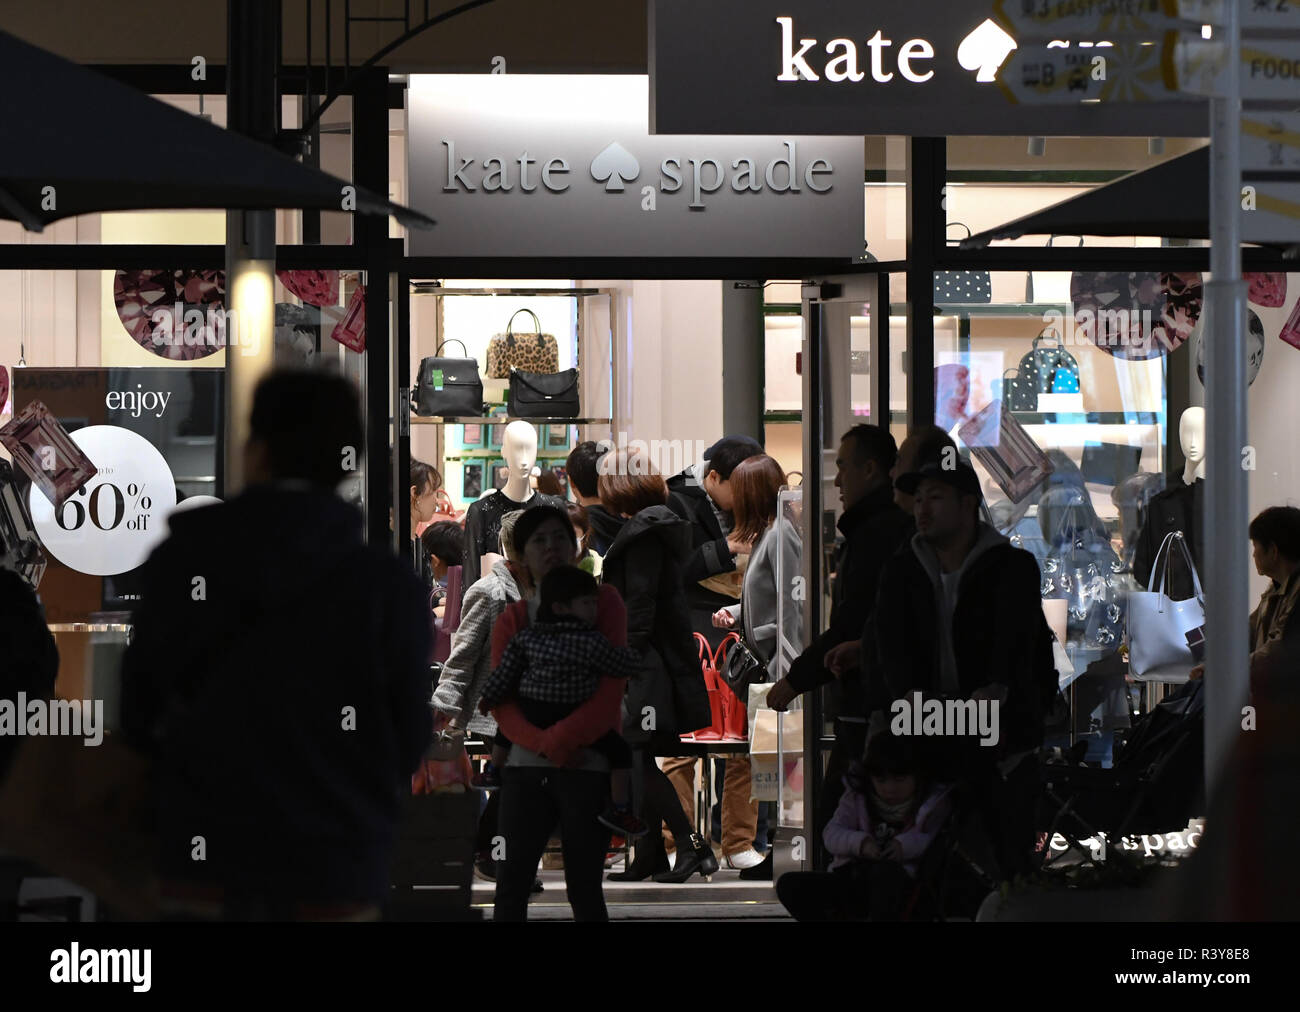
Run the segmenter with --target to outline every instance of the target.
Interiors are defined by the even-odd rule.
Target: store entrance
[[[419,526],[458,524],[464,528],[479,501],[522,488],[513,482],[509,434],[522,421],[536,436],[530,493],[580,499],[566,467],[570,451],[585,440],[648,457],[671,486],[697,466],[721,435],[754,437],[788,477],[778,507],[798,542],[799,571],[781,574],[787,612],[804,611],[802,630],[821,630],[830,608],[824,569],[834,555],[834,446],[840,434],[880,402],[870,363],[887,360],[888,338],[873,337],[874,307],[888,290],[888,275],[858,275],[811,282],[489,280],[430,278],[407,274],[401,279],[408,296],[399,304],[394,386],[410,382],[411,417],[395,428],[398,469],[415,460],[434,465],[442,483],[435,515]],[[695,829],[711,844],[720,869],[686,883],[605,881],[605,897],[615,916],[638,916],[785,917],[772,884],[772,873],[814,867],[808,805],[816,776],[805,777],[803,756],[821,755],[828,739],[814,719],[751,756],[749,734],[692,735],[673,750],[697,760],[683,771],[681,761],[662,762]],[[736,839],[735,811],[752,800],[760,810],[753,851],[773,853],[764,875],[743,877],[725,847]],[[559,377],[576,368],[573,396],[552,415],[524,408],[519,398],[520,372]],[[530,917],[568,919],[561,854],[547,853],[539,872],[544,889],[530,904]],[[743,395],[754,424],[737,429],[734,389],[738,346],[755,369],[759,390]],[[470,719],[465,743],[478,776],[493,744],[482,720]],[[749,349],[734,341],[736,292],[754,292]],[[471,906],[489,917],[496,885],[478,873],[470,889]],[[445,588],[439,622],[456,624],[450,597],[464,594],[466,568],[482,578],[491,567],[466,567],[462,558],[461,586]],[[738,602],[744,577],[737,568],[711,578],[718,585],[731,578]],[[778,678],[811,634],[787,644]],[[631,855],[614,846],[607,871],[616,874]],[[449,655],[467,635],[447,630],[444,646]],[[812,712],[820,720],[835,708],[817,701]],[[748,692],[744,692],[741,719],[750,717]],[[832,504],[824,525],[822,501]]]

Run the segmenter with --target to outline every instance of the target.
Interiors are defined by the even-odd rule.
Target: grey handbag
[[[1191,668],[1197,664],[1195,648],[1204,638],[1204,595],[1196,568],[1182,531],[1171,531],[1164,539],[1153,564],[1148,585],[1157,588],[1152,591],[1134,591],[1130,594],[1128,608],[1130,663],[1133,676],[1140,680],[1168,682],[1187,682]],[[1176,544],[1193,579],[1194,597],[1174,602],[1167,592],[1170,553]]]

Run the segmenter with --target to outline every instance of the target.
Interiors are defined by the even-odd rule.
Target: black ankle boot
[[[623,872],[608,874],[607,881],[630,882],[643,881],[670,869],[666,852],[661,844],[657,847],[648,846],[635,848],[635,856]]]
[[[653,876],[656,882],[667,883],[684,883],[698,871],[703,878],[709,876],[719,871],[719,865],[710,845],[697,833],[692,833],[689,839],[690,849],[678,847],[678,857],[674,868],[670,871],[662,872]]]

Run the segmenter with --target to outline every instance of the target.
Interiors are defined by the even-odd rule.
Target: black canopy
[[[1126,236],[1139,235],[1208,240],[1210,236],[1209,204],[1210,182],[1209,147],[1203,147],[1152,167],[1128,174],[1112,182],[963,241],[962,248],[982,247],[996,239],[1011,239],[1026,235],[1085,235]]]
[[[101,211],[188,208],[356,210],[361,213],[393,215],[406,226],[430,227],[433,219],[357,187],[354,206],[346,203],[346,182],[303,164],[265,144],[218,127],[105,76],[0,32],[0,94],[6,95],[0,121],[0,216],[16,220],[33,232],[65,217]]]

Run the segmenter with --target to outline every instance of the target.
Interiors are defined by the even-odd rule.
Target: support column
[[[933,277],[936,257],[946,244],[946,214],[943,195],[946,182],[946,139],[921,137],[908,139],[906,170],[907,192],[907,298],[910,310],[907,323],[908,389],[908,424],[912,426],[932,423],[934,419],[934,316]]]
[[[736,283],[724,280],[722,299],[723,387],[723,432],[728,435],[748,435],[762,442],[763,434],[764,391],[764,333],[762,281]]]
[[[1248,439],[1244,336],[1246,317],[1246,285],[1242,278],[1240,213],[1241,185],[1240,144],[1241,101],[1240,78],[1235,72],[1225,74],[1225,95],[1211,99],[1211,281],[1207,287],[1206,356],[1207,467],[1205,495],[1205,573],[1213,575],[1206,600],[1205,769],[1207,800],[1211,806],[1216,791],[1232,789],[1222,776],[1241,729],[1241,710],[1249,695],[1249,648],[1245,618],[1250,609],[1246,543],[1248,535],[1248,472],[1243,465]],[[1234,56],[1240,51],[1240,6],[1224,4],[1222,45]]]
[[[225,419],[226,499],[243,489],[243,453],[255,386],[274,364],[274,304],[275,210],[244,211],[231,209],[227,213],[226,238],[226,308],[230,315],[227,324]],[[281,3],[277,0],[228,0],[227,100],[229,129],[267,144],[273,143],[277,124],[277,73],[280,50]]]

